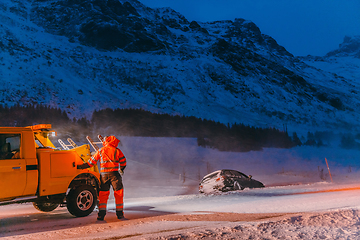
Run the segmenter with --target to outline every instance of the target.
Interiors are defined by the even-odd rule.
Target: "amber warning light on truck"
[[[48,132],[47,136],[49,136],[53,137],[57,136],[57,132],[55,131],[50,131],[48,130],[52,128],[52,125],[50,124],[37,124],[39,125],[35,125],[31,126],[31,129],[35,132],[43,130],[46,130]]]
[[[35,130],[33,131],[37,130],[46,129],[50,129],[52,128],[51,124],[40,124],[32,126],[31,125],[32,130]]]

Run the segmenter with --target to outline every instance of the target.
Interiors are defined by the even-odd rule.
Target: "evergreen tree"
[[[302,144],[301,140],[298,138],[300,137],[298,137],[296,132],[293,132],[292,140],[295,146],[301,146]]]

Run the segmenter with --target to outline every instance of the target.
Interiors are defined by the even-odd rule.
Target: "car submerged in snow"
[[[253,179],[251,175],[248,176],[238,171],[234,170],[222,169],[224,170],[218,170],[207,175],[202,179],[199,185],[199,193],[210,193],[218,191],[223,192],[242,190],[245,188],[261,188],[265,187],[263,183]]]

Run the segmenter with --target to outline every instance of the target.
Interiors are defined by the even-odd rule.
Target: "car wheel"
[[[83,217],[89,215],[94,209],[97,202],[97,198],[95,189],[92,186],[88,185],[82,185],[80,186],[70,190],[68,195],[67,196],[67,208],[69,212],[73,215],[77,217]]]
[[[40,202],[33,202],[33,206],[38,210],[44,212],[50,212],[56,209],[59,205],[58,203],[54,203]]]
[[[236,180],[234,183],[234,190],[242,190],[245,188],[243,187],[242,187]]]

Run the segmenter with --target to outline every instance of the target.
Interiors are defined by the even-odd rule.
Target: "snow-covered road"
[[[242,153],[222,152],[212,149],[198,147],[195,139],[126,137],[122,139],[124,152],[128,159],[128,166],[123,177],[125,189],[125,220],[121,221],[117,220],[114,211],[114,199],[110,200],[108,206],[109,212],[103,223],[96,220],[96,211],[89,216],[82,218],[76,218],[69,214],[65,208],[59,208],[50,213],[37,212],[31,204],[23,204],[0,206],[0,238],[5,239],[137,239],[250,239],[360,239],[360,168],[358,158],[359,150],[345,150],[331,146],[320,148],[307,146],[289,149],[266,149],[259,151]],[[226,168],[239,170],[254,177],[265,184],[266,188],[240,191],[218,195],[200,195],[197,190],[200,178],[210,171]],[[329,162],[334,184],[327,175],[327,169],[324,160],[326,156]]]
[[[290,224],[298,224],[306,218],[319,221],[318,225],[323,227],[329,224],[327,220],[338,226],[340,221],[344,225],[344,215],[351,215],[347,220],[353,227],[360,224],[359,218],[360,198],[360,184],[347,184],[316,183],[312,184],[274,187],[233,192],[217,195],[206,195],[196,194],[172,196],[132,198],[125,199],[125,215],[127,220],[120,221],[116,219],[114,211],[114,201],[110,200],[108,206],[108,214],[103,222],[96,221],[96,212],[87,217],[81,218],[74,218],[64,208],[60,208],[50,213],[41,213],[34,209],[31,204],[23,204],[0,206],[0,237],[13,239],[86,239],[130,238],[143,239],[179,235],[185,238],[198,238],[206,228],[210,237],[215,237],[222,232],[231,232],[226,234],[230,238],[231,234],[257,234],[258,230],[251,233],[250,228],[258,229],[260,224],[265,229],[277,225],[283,229],[285,224],[289,224],[290,229],[295,227]],[[316,232],[313,227],[302,234],[312,235],[311,231]],[[359,236],[350,231],[348,235],[344,232],[341,236]],[[322,229],[326,238],[326,234],[329,230]],[[272,221],[274,225],[267,225]],[[332,217],[319,217],[327,215]],[[336,234],[340,233],[337,228]],[[277,239],[275,234],[272,238]],[[347,226],[341,226],[341,229]]]

